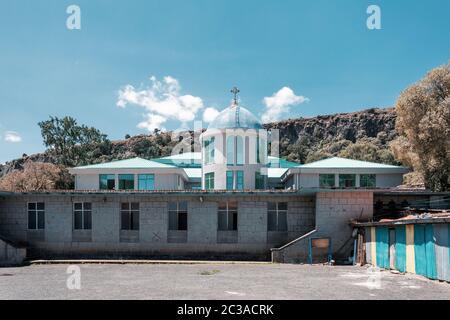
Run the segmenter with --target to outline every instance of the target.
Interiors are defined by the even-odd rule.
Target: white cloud
[[[118,107],[124,108],[129,104],[136,105],[142,107],[146,110],[146,120],[138,124],[138,128],[144,128],[153,131],[154,128],[162,129],[160,126],[168,120],[179,120],[183,126],[186,122],[193,121],[200,110],[204,108],[202,98],[191,95],[180,95],[181,87],[177,79],[169,76],[164,77],[162,81],[158,81],[153,75],[150,79],[152,85],[142,90],[138,90],[131,85],[127,85],[119,91],[119,97],[117,103]]]
[[[156,129],[162,130],[166,129],[161,125],[167,121],[168,120],[164,117],[156,114],[147,113],[145,116],[147,119],[141,122],[136,126],[141,129],[146,129],[151,132],[152,132]]]
[[[22,140],[22,138],[19,133],[12,131],[8,131],[5,133],[5,137],[4,140],[8,142],[15,143],[21,142]]]
[[[216,109],[212,107],[209,107],[205,109],[203,115],[203,121],[209,123],[213,121],[217,116],[220,112]]]
[[[270,97],[266,97],[262,100],[266,107],[262,117],[263,122],[269,122],[276,121],[280,120],[282,115],[289,113],[291,106],[298,105],[309,101],[309,99],[303,96],[297,96],[291,88],[287,87],[284,87]]]

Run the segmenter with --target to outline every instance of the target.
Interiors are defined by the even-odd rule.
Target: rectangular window
[[[100,174],[99,177],[100,190],[114,190],[115,188],[115,175],[113,174]]]
[[[210,164],[214,163],[214,144],[215,138],[213,137],[204,141],[204,145],[205,159],[204,158],[205,164]]]
[[[331,188],[335,187],[335,175],[333,174],[319,174],[319,184],[320,188]]]
[[[87,202],[83,202],[81,203],[74,203],[73,209],[74,219],[73,218],[74,224],[74,230],[91,230],[92,228],[92,204]]]
[[[28,229],[31,230],[41,230],[45,229],[45,204],[43,203],[28,203]]]
[[[227,138],[227,164],[230,165],[234,165],[235,163],[235,136],[230,136],[228,137]]]
[[[287,231],[287,202],[268,202],[268,231],[276,231],[283,232]]]
[[[342,188],[354,188],[356,185],[356,175],[354,174],[339,174],[339,187]]]
[[[154,182],[154,174],[142,174],[138,175],[138,189],[141,190],[153,190],[155,189]]]
[[[170,202],[169,205],[169,230],[187,230],[188,225],[187,222],[188,209],[187,208],[187,202]]]
[[[238,165],[239,166],[244,164],[244,146],[243,137],[239,136],[237,136],[236,139],[236,165]]]
[[[120,174],[118,178],[119,180],[119,190],[134,190],[134,175],[132,174]]]
[[[210,190],[214,189],[214,173],[206,173],[205,176],[205,188],[206,190]]]
[[[237,202],[221,202],[218,206],[218,230],[221,231],[236,231],[237,229]]]
[[[375,188],[376,186],[376,175],[374,174],[361,174],[360,177],[360,187],[365,188]]]
[[[139,230],[139,203],[131,203],[127,202],[125,203],[121,203],[121,230]]]
[[[266,138],[268,137],[262,137],[258,136],[256,139],[256,162],[259,163],[265,162],[265,158],[267,151],[267,145]]]
[[[259,172],[255,172],[255,189],[257,190],[261,190],[265,189],[265,179],[264,175],[263,175]]]
[[[239,190],[244,190],[244,172],[242,171],[236,171],[236,189]]]
[[[227,190],[233,190],[234,188],[234,172],[232,171],[227,171],[226,174],[226,186]]]

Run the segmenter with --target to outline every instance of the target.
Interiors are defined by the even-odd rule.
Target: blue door
[[[395,262],[396,266],[396,269],[401,272],[406,272],[406,227],[404,226],[397,226],[396,229],[396,258]]]
[[[415,265],[416,273],[432,279],[436,279],[436,261],[434,244],[433,225],[431,224],[427,224],[425,225],[415,225],[414,230],[414,238],[415,246],[414,244],[415,258]]]
[[[386,227],[377,227],[376,230],[376,257],[377,261],[376,262],[378,267],[386,269],[389,269],[389,229]]]

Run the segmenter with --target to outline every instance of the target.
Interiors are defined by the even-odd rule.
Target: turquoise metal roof
[[[261,123],[250,111],[243,107],[234,105],[227,108],[218,114],[216,118],[210,123],[208,129],[231,129],[235,128],[252,129],[264,129]]]
[[[184,170],[189,179],[201,179],[201,169],[199,168],[184,168]]]
[[[268,168],[268,178],[271,179],[269,178],[279,179],[285,174],[288,169],[289,168]]]
[[[201,153],[199,152],[190,152],[188,153],[178,154],[160,158],[156,159],[152,159],[152,161],[158,162],[164,164],[175,166],[182,168],[200,168],[201,166]]]
[[[288,169],[289,168],[268,168],[267,173],[268,171],[268,178],[272,178],[279,179],[285,174]],[[189,179],[201,179],[201,169],[199,168],[185,168],[184,170],[187,175]]]
[[[268,166],[272,168],[290,168],[302,166],[300,163],[299,163],[288,161],[284,159],[271,156],[269,156],[268,159]]]
[[[132,159],[121,160],[105,163],[91,165],[85,166],[77,167],[74,169],[137,169],[160,168],[175,168],[175,166],[148,160],[137,157]]]
[[[403,167],[391,165],[383,164],[372,162],[362,161],[336,157],[325,159],[303,165],[302,164],[301,168],[353,168],[351,169],[358,168],[378,168],[382,169],[386,168],[403,168]]]

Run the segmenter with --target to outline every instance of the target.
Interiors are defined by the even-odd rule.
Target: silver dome
[[[261,122],[248,110],[238,105],[233,105],[220,112],[218,115],[209,125],[208,129],[231,129],[235,128],[252,129],[263,129]]]

